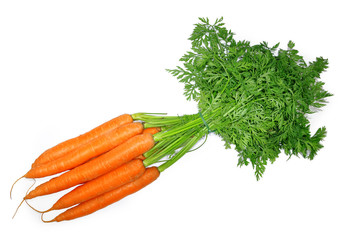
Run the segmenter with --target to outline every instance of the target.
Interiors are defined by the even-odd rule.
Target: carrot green
[[[326,104],[326,100],[331,94],[323,89],[324,83],[319,80],[321,73],[328,68],[328,60],[321,57],[316,58],[314,62],[307,63],[295,48],[295,44],[290,40],[286,49],[279,49],[279,43],[270,47],[267,42],[252,45],[249,41],[235,40],[233,32],[225,27],[222,18],[217,19],[212,25],[208,18],[200,18],[200,22],[196,25],[189,39],[191,43],[191,50],[184,54],[181,58],[182,65],[168,71],[185,85],[185,95],[188,100],[195,100],[198,104],[198,113],[184,116],[167,116],[160,114],[137,113],[131,116],[136,120],[141,120],[145,122],[145,127],[161,127],[162,131],[153,136],[157,143],[146,155],[147,159],[143,162],[148,166],[158,162],[165,162],[158,168],[161,172],[171,165],[192,149],[198,141],[212,132],[218,135],[223,139],[226,148],[234,148],[238,153],[238,166],[251,164],[255,170],[255,174],[258,180],[263,174],[269,160],[272,164],[282,151],[288,155],[302,156],[309,159],[313,159],[319,149],[323,147],[321,142],[326,135],[326,128],[322,127],[312,134],[310,130],[310,123],[307,116],[317,111]]]

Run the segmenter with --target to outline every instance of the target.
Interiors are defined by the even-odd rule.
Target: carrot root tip
[[[27,205],[32,209],[37,212],[43,214],[41,213],[45,213],[48,212],[52,210],[51,208],[45,211],[40,211],[35,208],[28,203],[27,199],[24,199]]]
[[[24,199],[23,199],[15,211],[13,216],[12,217],[13,220],[16,215],[20,207],[24,201]]]
[[[20,179],[24,178],[25,175],[21,177],[16,180],[12,185],[10,191],[10,198],[12,201],[12,191],[14,186]]]
[[[25,196],[17,208],[12,218],[13,219],[17,213],[19,208],[25,200]],[[36,181],[37,180],[33,179],[34,181],[34,182],[29,188],[26,193],[26,196],[27,194],[31,188],[35,185]],[[18,178],[17,182],[19,180]]]
[[[41,216],[41,221],[45,223],[49,223],[54,222],[57,220],[54,218],[51,220],[44,220],[43,217],[44,213],[42,213]]]

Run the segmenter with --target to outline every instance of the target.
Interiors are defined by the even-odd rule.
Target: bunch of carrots
[[[328,66],[328,60],[321,57],[308,64],[294,47],[294,43],[290,40],[287,50],[278,49],[279,44],[271,47],[265,42],[253,46],[247,41],[235,41],[233,32],[225,28],[221,18],[211,24],[208,18],[200,18],[201,22],[197,24],[190,38],[192,42],[192,50],[187,52],[181,59],[183,66],[168,71],[185,85],[185,94],[188,100],[194,99],[198,104],[198,113],[179,116],[168,116],[158,113],[147,113],[123,114],[78,137],[63,142],[49,149],[37,158],[30,170],[16,181],[22,178],[39,178],[55,176],[48,181],[38,186],[24,196],[22,203],[34,198],[68,189],[73,189],[62,197],[46,211],[40,211],[42,220],[48,222],[70,220],[90,214],[107,206],[143,188],[157,179],[162,172],[171,166],[189,152],[197,149],[196,144],[204,138],[204,143],[211,132],[221,137],[227,149],[233,146],[238,153],[238,166],[251,165],[255,170],[256,179],[262,177],[267,164],[275,162],[281,151],[290,156],[301,156],[312,160],[323,146],[321,143],[326,135],[326,127],[321,127],[313,134],[310,130],[310,120],[306,117],[326,105],[326,98],[333,95],[322,88],[324,83],[319,80],[321,74]],[[68,209],[49,221],[42,219],[45,212]]]
[[[143,188],[158,178],[160,173],[157,167],[147,167],[142,161],[146,158],[142,155],[152,148],[155,143],[152,135],[159,132],[160,128],[154,127],[144,129],[143,123],[138,121],[134,121],[131,115],[127,114],[123,114],[103,124],[84,134],[61,143],[47,150],[36,159],[27,173],[16,181],[22,178],[40,178],[57,175],[46,182],[38,186],[33,190],[26,194],[22,202],[38,197],[59,192],[66,189],[73,188],[72,190],[60,198],[52,207],[45,211],[37,211],[43,214],[53,210],[68,209],[49,221],[42,220],[45,222],[58,222],[66,220],[70,220],[90,214],[111,204]]]

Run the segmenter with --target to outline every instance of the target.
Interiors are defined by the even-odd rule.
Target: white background
[[[2,163],[0,179],[1,189],[1,235],[17,239],[198,239],[297,239],[346,239],[346,201],[345,192],[346,174],[344,113],[346,100],[345,87],[345,13],[340,1],[126,1],[68,1],[0,1],[0,101],[1,107],[0,142]],[[237,153],[233,150],[225,150],[222,141],[212,135],[202,148],[189,154],[163,173],[158,180],[143,190],[91,215],[74,221],[46,224],[42,223],[39,215],[24,204],[12,221],[12,215],[32,181],[23,178],[14,188],[12,201],[8,197],[12,183],[26,172],[36,157],[46,149],[62,141],[80,134],[122,113],[149,112],[166,112],[173,115],[197,112],[196,103],[185,101],[182,84],[164,70],[179,65],[179,59],[190,47],[189,37],[199,16],[214,19],[223,16],[227,27],[232,29],[238,40],[246,39],[254,43],[266,40],[272,45],[280,41],[283,48],[290,39],[294,41],[301,54],[309,61],[321,56],[329,59],[330,67],[322,76],[326,89],[335,95],[329,99],[329,104],[320,112],[311,116],[312,131],[323,125],[327,126],[328,134],[324,142],[325,146],[313,161],[295,157],[286,162],[287,156],[281,155],[275,164],[268,166],[263,179],[257,182],[250,167],[237,168]],[[55,195],[30,202],[41,211],[54,202]]]

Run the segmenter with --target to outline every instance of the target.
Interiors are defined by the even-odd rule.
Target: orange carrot
[[[70,220],[85,216],[90,214],[107,206],[120,200],[125,197],[138,191],[148,185],[154,181],[159,177],[160,173],[156,167],[151,167],[146,169],[145,173],[140,177],[134,181],[124,185],[112,191],[103,194],[98,197],[92,199],[84,202],[76,206],[71,208],[60,214],[53,219],[49,221],[45,221],[42,219],[45,222],[54,222],[54,221],[58,222],[66,220]]]
[[[77,204],[81,203],[96,197],[102,194],[113,190],[138,178],[145,172],[145,168],[142,161],[138,159],[135,159],[106,174],[101,176],[82,185],[74,189],[59,199],[49,210],[45,211],[46,212],[53,210],[57,210],[70,207]]]
[[[142,153],[141,155],[137,156],[136,159],[145,160],[146,159]]]
[[[123,114],[106,122],[90,131],[79,136],[65,141],[47,150],[40,155],[35,161],[32,165],[32,167],[52,161],[72,151],[85,144],[91,140],[100,136],[109,131],[119,127],[126,124],[133,122],[131,115],[127,114]]]
[[[143,124],[136,122],[119,127],[99,137],[94,139],[71,152],[54,161],[39,165],[33,168],[26,173],[23,177],[30,178],[37,178],[49,176],[55,174],[71,169],[80,165],[84,163],[94,157],[106,152],[123,143],[130,138],[136,135],[141,133],[143,130]]]
[[[161,131],[161,128],[157,127],[150,127],[152,128],[148,128],[144,129],[143,133],[149,133],[153,135]]]
[[[38,186],[23,198],[28,199],[57,192],[77,185],[89,181],[109,172],[119,167],[123,164],[146,152],[154,146],[154,141],[151,134],[141,134],[133,137],[124,143],[104,154],[63,174],[55,178],[50,179],[49,181]]]

